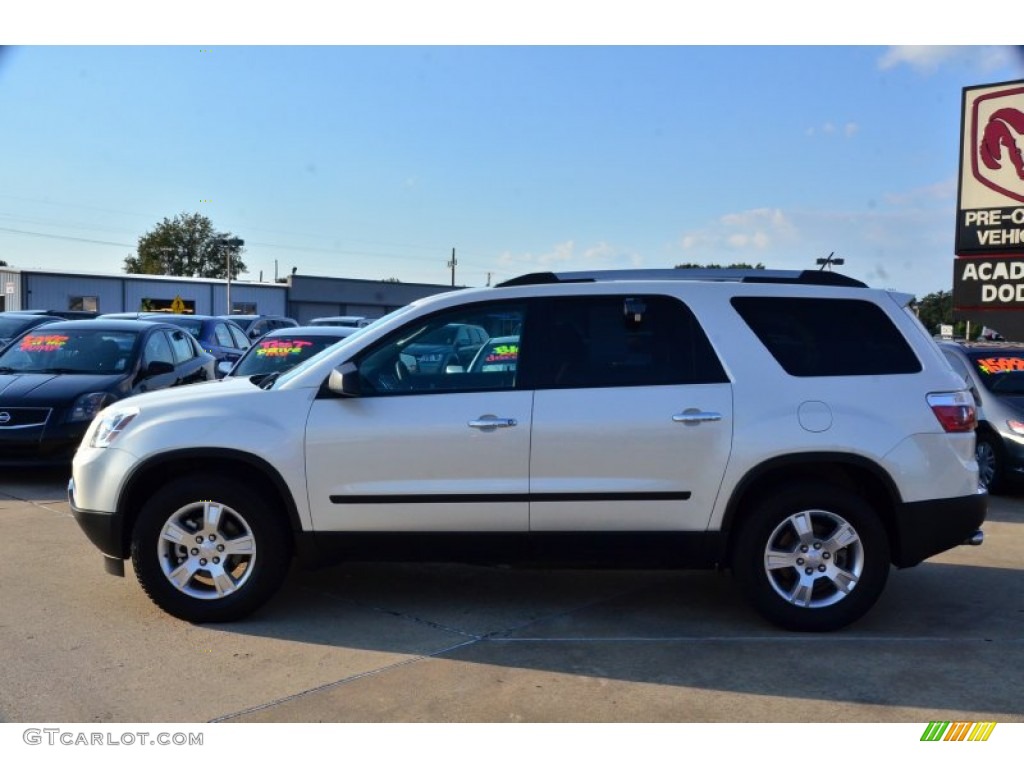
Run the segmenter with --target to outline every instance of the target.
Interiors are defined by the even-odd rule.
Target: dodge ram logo
[[[1016,88],[992,93],[978,98],[973,104],[971,138],[973,147],[972,166],[973,175],[980,183],[1016,201],[1024,202],[1024,88]]]

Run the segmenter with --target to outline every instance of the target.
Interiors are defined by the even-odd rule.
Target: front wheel
[[[976,459],[979,470],[979,483],[993,495],[1003,491],[1005,474],[1001,448],[991,436],[979,433],[976,438]]]
[[[162,487],[143,505],[132,534],[131,554],[136,576],[147,595],[164,611],[189,622],[229,621],[244,617],[265,603],[282,584],[290,562],[291,548],[288,528],[257,493],[232,478],[198,475],[177,479]]]
[[[846,626],[861,617],[875,604],[886,582],[890,563],[890,551],[886,532],[877,515],[862,498],[841,488],[829,486],[812,486],[783,492],[757,506],[741,525],[733,555],[733,571],[745,595],[759,613],[780,627],[798,631],[830,631]]]

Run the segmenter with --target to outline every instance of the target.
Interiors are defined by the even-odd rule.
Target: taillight
[[[974,430],[977,425],[976,411],[972,395],[966,392],[951,392],[947,393],[932,393],[927,396],[928,403],[936,417],[946,432],[969,432]]]

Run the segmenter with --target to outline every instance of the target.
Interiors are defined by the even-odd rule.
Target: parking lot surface
[[[865,619],[842,631],[820,635],[791,634],[768,625],[743,603],[729,575],[702,571],[548,571],[444,565],[345,565],[313,572],[295,572],[271,603],[248,620],[222,625],[189,625],[152,606],[128,569],[124,580],[104,573],[100,556],[72,518],[65,497],[66,473],[0,470],[0,644],[5,650],[0,676],[0,720],[8,722],[279,722],[554,722],[923,722],[946,720],[1024,722],[1024,493],[992,498],[982,547],[959,547],[912,569],[892,572],[881,600]]]

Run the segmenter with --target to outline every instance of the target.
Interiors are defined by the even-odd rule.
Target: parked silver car
[[[956,371],[971,385],[978,410],[978,423],[976,431],[976,455],[979,467],[979,482],[992,493],[999,493],[1007,489],[1014,478],[1024,477],[1024,344],[1008,342],[983,342],[946,341],[938,344]]]

